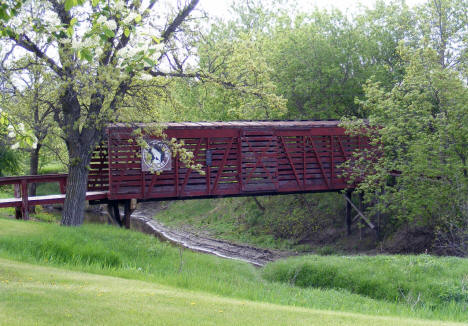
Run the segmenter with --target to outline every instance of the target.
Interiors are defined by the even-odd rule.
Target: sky
[[[350,0],[294,0],[298,5],[298,7],[304,11],[309,11],[316,7],[323,9],[331,9],[332,7],[340,9],[342,11],[347,11],[354,12],[358,10],[360,4],[361,4],[367,7],[373,7],[376,1],[377,0],[362,0],[358,1]],[[201,0],[199,6],[204,9],[210,14],[219,17],[230,17],[229,8],[233,0]],[[428,1],[426,0],[406,0],[406,2],[410,7]]]

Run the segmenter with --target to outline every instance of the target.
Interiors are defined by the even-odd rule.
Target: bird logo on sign
[[[148,140],[147,143],[148,147],[142,147],[142,170],[145,171],[158,172],[171,170],[171,152],[170,148],[166,142],[159,140]]]

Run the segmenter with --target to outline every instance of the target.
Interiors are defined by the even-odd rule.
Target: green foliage
[[[280,119],[286,112],[286,100],[276,94],[276,85],[272,82],[273,67],[266,62],[267,50],[259,36],[252,33],[244,33],[228,38],[228,26],[221,23],[217,26],[213,26],[210,34],[203,38],[203,42],[198,43],[198,52],[200,69],[205,73],[201,76],[203,83],[189,81],[180,81],[174,85],[173,94],[174,102],[169,103],[170,105],[163,114],[167,120],[178,120],[182,119],[191,121],[202,120],[217,120],[221,121],[245,119]],[[223,38],[219,39],[221,34]]]
[[[16,134],[13,131],[13,127],[11,126],[6,114],[0,110],[0,177],[8,173],[13,173],[18,172],[20,164],[20,159],[17,152],[14,151],[11,147],[15,141]]]
[[[468,100],[468,90],[459,77],[458,73],[444,68],[440,63],[436,52],[429,48],[419,50],[401,49],[402,56],[407,60],[406,73],[402,83],[397,85],[388,93],[377,83],[371,83],[366,86],[366,99],[360,102],[369,113],[369,123],[372,129],[368,130],[371,142],[380,147],[380,152],[363,152],[353,164],[354,176],[365,176],[358,188],[366,193],[368,201],[373,202],[376,209],[391,214],[395,218],[405,222],[414,221],[437,231],[451,227],[457,236],[449,245],[454,247],[447,252],[459,255],[466,254],[467,247],[468,217],[466,208],[468,204],[468,168],[467,164],[468,152],[468,116],[466,112],[466,104]],[[394,184],[387,184],[388,174],[393,171],[398,171]],[[350,124],[354,131],[364,126],[359,123]]]
[[[438,258],[426,255],[418,256],[386,256],[368,257],[364,256],[346,257],[329,256],[325,257],[313,256],[292,258],[270,264],[265,269],[263,275],[268,280],[286,283],[302,287],[309,287],[346,290],[373,298],[385,300],[392,302],[401,302],[409,305],[413,308],[423,306],[433,309],[437,307],[455,305],[462,310],[468,303],[468,293],[466,285],[466,272],[468,267],[466,259],[450,258]]]
[[[0,5],[0,21],[7,21],[11,19],[12,17],[16,16],[18,11],[21,7],[23,5],[23,1],[19,0],[6,0],[1,2]],[[4,32],[3,31],[0,27],[0,32]]]
[[[4,176],[10,174],[14,174],[18,172],[19,170],[20,160],[18,154],[9,148],[5,146],[0,146],[0,176]]]
[[[300,240],[321,229],[338,215],[340,215],[340,211],[342,207],[336,199],[337,194],[313,194],[309,195],[273,196],[260,199],[265,207],[265,211],[262,217],[262,223],[267,232],[278,238],[285,239],[292,239],[296,241]]]
[[[351,18],[337,10],[328,11],[315,9],[312,13],[298,13],[293,20],[289,14],[278,14],[274,17],[269,37],[258,38],[266,50],[266,61],[274,70],[272,79],[277,87],[277,93],[288,100],[288,112],[286,117],[296,119],[338,119],[344,115],[355,115],[364,116],[364,112],[360,111],[354,100],[363,96],[363,85],[368,78],[372,77],[388,87],[401,79],[400,59],[395,49],[399,41],[405,39],[410,25],[411,17],[406,6],[379,3],[375,9],[368,9],[363,13]]]

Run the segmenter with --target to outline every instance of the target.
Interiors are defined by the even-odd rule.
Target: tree
[[[24,124],[20,123],[16,125],[12,123],[8,115],[0,108],[0,177],[7,173],[10,174],[19,173],[21,165],[21,158],[16,149],[20,147],[26,148],[34,146],[34,137],[31,132],[24,127]]]
[[[446,236],[449,232],[452,236],[451,243],[439,244],[451,247],[444,252],[463,256],[467,252],[468,208],[468,116],[466,112],[466,104],[468,100],[468,90],[455,71],[444,68],[435,50],[430,48],[413,50],[402,48],[402,55],[407,61],[406,73],[402,83],[396,85],[389,94],[377,83],[370,83],[365,87],[366,97],[361,103],[369,113],[370,130],[361,123],[353,124],[354,130],[366,129],[372,143],[380,148],[380,152],[362,152],[353,167],[354,176],[361,180],[358,189],[365,192],[367,199],[375,204],[374,209],[393,215],[393,223],[397,225],[401,223],[416,223],[430,229],[435,235]],[[388,183],[389,173],[397,174],[392,182]]]
[[[158,21],[154,16],[157,1],[153,0],[147,2],[114,0],[116,1],[52,0],[48,1],[28,1],[15,11],[10,10],[17,4],[8,2],[2,12],[8,12],[12,14],[2,16],[0,22],[0,31],[5,45],[10,45],[10,49],[3,53],[3,62],[10,53],[20,57],[25,51],[32,55],[53,74],[61,91],[58,95],[58,105],[53,117],[62,131],[62,136],[66,144],[70,162],[67,185],[67,190],[62,219],[62,225],[81,225],[84,218],[84,205],[87,183],[88,167],[93,149],[102,138],[106,124],[118,117],[119,107],[123,99],[142,75],[163,78],[169,76],[187,76],[184,71],[187,65],[179,65],[176,70],[165,71],[165,66],[161,63],[168,58],[176,58],[182,53],[180,41],[175,36],[180,34],[187,19],[198,4],[198,0],[187,1],[175,11],[160,4],[159,11],[166,12],[165,19]]]
[[[468,172],[468,117],[466,110],[468,91],[466,84],[466,42],[461,41],[467,37],[466,8],[461,1],[435,0],[415,9],[413,18],[415,27],[411,35],[400,42],[397,55],[402,59],[403,79],[389,90],[376,81],[369,81],[365,88],[365,98],[359,102],[369,119],[367,125],[355,120],[346,122],[352,133],[364,131],[379,151],[365,151],[358,154],[358,160],[351,167],[351,175],[361,181],[358,189],[364,192],[372,210],[388,213],[394,225],[416,223],[423,226],[432,233],[435,247],[445,254],[467,255],[468,249]]]
[[[4,67],[2,70],[2,79],[4,80],[3,101],[2,105],[9,116],[10,121],[16,125],[23,124],[35,139],[34,146],[29,146],[20,149],[30,152],[29,174],[34,175],[38,174],[39,162],[39,156],[42,148],[46,142],[46,138],[53,135],[56,128],[56,124],[53,119],[53,115],[57,110],[57,99],[58,89],[52,75],[43,66],[39,64],[38,60],[27,57],[22,62],[18,62],[15,66],[10,69]],[[36,196],[36,184],[30,184],[29,195]]]
[[[17,154],[11,147],[14,144],[13,139],[15,136],[13,129],[9,122],[5,113],[0,109],[0,176],[3,176],[7,173],[14,173],[18,171],[19,163],[19,158]]]
[[[197,44],[200,69],[206,73],[205,82],[182,81],[174,85],[173,94],[178,101],[177,109],[170,118],[177,120],[181,116],[189,120],[228,120],[251,119],[277,119],[284,115],[286,108],[286,103],[285,99],[276,94],[276,87],[272,80],[273,68],[265,61],[266,54],[261,42],[250,33],[243,33],[223,39],[217,38],[217,34],[226,27],[221,24],[216,27]]]

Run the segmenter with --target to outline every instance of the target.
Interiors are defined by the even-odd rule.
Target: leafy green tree
[[[54,74],[59,89],[57,109],[54,113],[54,118],[60,128],[67,147],[69,159],[69,174],[62,220],[62,225],[80,225],[84,220],[84,203],[87,183],[88,167],[94,146],[102,139],[106,124],[117,119],[122,100],[135,84],[134,81],[145,76],[162,77],[171,75],[161,63],[167,58],[176,58],[180,53],[180,43],[173,38],[182,28],[187,18],[198,4],[198,0],[186,1],[181,7],[172,10],[155,1],[139,2],[118,0],[114,1],[50,0],[52,1],[28,1],[13,12],[14,2],[6,4],[6,9],[2,7],[2,19],[0,23],[0,30],[5,46],[11,45],[10,49],[3,54],[3,62],[7,55],[13,53],[20,57],[25,51],[34,56]],[[159,21],[153,16],[157,8],[162,16]],[[181,71],[185,67],[179,67],[178,75],[184,76]],[[22,51],[15,50],[22,47]]]
[[[21,169],[21,156],[17,149],[21,147],[25,148],[34,146],[34,137],[30,130],[27,130],[23,123],[16,124],[12,123],[7,113],[5,113],[0,107],[0,175],[19,173]]]
[[[179,101],[177,108],[179,112],[174,112],[172,119],[182,116],[186,119],[191,120],[228,120],[251,119],[279,119],[285,112],[286,102],[282,97],[275,94],[276,87],[272,80],[272,69],[265,60],[265,50],[252,34],[242,34],[232,39],[209,39],[213,34],[206,36],[204,42],[198,44],[199,65],[201,70],[205,72],[204,83],[194,83],[190,81],[185,81],[175,86],[175,96]],[[185,112],[181,116],[180,111]]]
[[[18,171],[20,162],[19,158],[17,154],[12,148],[14,135],[13,134],[13,129],[10,124],[5,113],[0,109],[0,176],[3,176],[8,173],[14,173]]]
[[[363,85],[369,77],[381,82],[384,87],[391,88],[394,82],[401,80],[402,72],[400,61],[396,48],[399,42],[408,38],[411,33],[411,14],[405,5],[379,2],[374,9],[366,9],[363,13],[349,17],[338,10],[326,11],[317,9],[310,14],[298,14],[295,19],[284,18],[279,21],[267,47],[271,51],[267,60],[275,69],[273,80],[277,86],[278,92],[288,100],[288,118],[336,119],[352,115],[363,117],[364,113],[355,102],[355,98],[362,98],[364,94]]]
[[[466,110],[466,104],[468,100],[468,90],[456,71],[444,68],[436,51],[430,48],[413,50],[402,48],[402,55],[407,61],[406,73],[403,81],[388,92],[377,83],[370,83],[365,87],[366,97],[361,103],[369,115],[369,124],[368,135],[374,145],[380,147],[379,151],[361,153],[358,161],[353,164],[354,177],[363,178],[358,189],[365,192],[368,200],[376,203],[374,209],[393,215],[393,222],[418,223],[432,230],[435,236],[446,237],[448,233],[454,236],[449,242],[441,242],[438,246],[444,246],[447,253],[465,255],[467,250],[468,208],[468,116]],[[354,122],[351,129],[357,130],[364,128],[364,124]],[[390,173],[396,174],[391,182],[387,181]]]
[[[47,137],[51,138],[58,133],[56,124],[53,118],[53,114],[57,111],[58,102],[57,97],[59,91],[52,75],[36,60],[29,58],[24,58],[24,62],[18,62],[15,66],[10,69],[4,67],[3,72],[4,88],[2,105],[9,116],[10,121],[16,125],[23,124],[34,138],[34,146],[28,146],[19,149],[30,153],[29,174],[34,175],[38,174],[40,153],[43,146],[47,144]],[[31,183],[29,192],[31,196],[36,196],[36,185]],[[59,137],[55,137],[53,141],[60,141]]]

